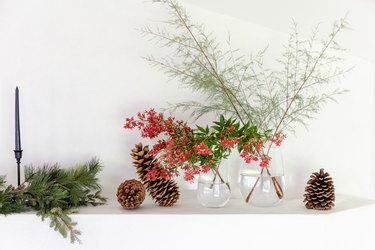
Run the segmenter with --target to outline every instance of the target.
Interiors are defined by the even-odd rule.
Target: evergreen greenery
[[[327,86],[332,82],[340,80],[348,69],[343,69],[338,65],[342,59],[337,52],[343,51],[337,41],[337,35],[348,26],[345,19],[336,22],[328,35],[320,38],[318,28],[314,29],[309,39],[302,39],[298,36],[297,25],[293,23],[288,42],[284,45],[285,51],[277,62],[281,66],[277,69],[269,69],[264,65],[263,60],[266,50],[261,51],[256,54],[246,57],[230,47],[230,37],[228,41],[228,49],[224,50],[214,35],[206,31],[204,25],[192,22],[184,9],[174,0],[153,0],[166,7],[170,14],[169,19],[163,22],[163,26],[159,26],[155,28],[145,27],[141,31],[144,35],[159,45],[173,50],[173,55],[160,58],[152,56],[145,57],[150,63],[163,71],[169,76],[180,80],[182,84],[195,91],[202,93],[206,97],[207,103],[187,102],[174,104],[172,109],[190,110],[193,117],[198,118],[207,113],[212,112],[237,117],[243,124],[249,122],[261,131],[271,130],[275,133],[280,130],[294,131],[293,126],[296,122],[305,125],[306,120],[314,117],[321,109],[323,105],[345,91]]]
[[[36,211],[38,216],[41,216],[42,220],[47,218],[50,219],[50,226],[61,234],[65,238],[69,236],[72,243],[76,242],[80,242],[79,238],[80,232],[74,227],[78,224],[70,219],[69,214],[77,212],[79,207],[90,205],[100,205],[105,204],[106,199],[100,195],[101,189],[97,175],[101,171],[102,166],[98,159],[93,159],[88,162],[69,169],[63,169],[58,164],[50,165],[44,165],[43,167],[37,168],[30,166],[25,168],[25,182],[17,188],[10,185],[7,186],[4,177],[0,177],[0,214],[5,214],[18,213],[30,210]]]

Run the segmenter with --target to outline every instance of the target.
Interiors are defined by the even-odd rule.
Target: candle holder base
[[[23,150],[14,150],[15,158],[16,158],[17,168],[17,183],[19,187],[21,183],[20,171],[20,167],[22,155]]]

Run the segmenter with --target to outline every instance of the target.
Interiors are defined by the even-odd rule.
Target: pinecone
[[[137,173],[146,189],[151,195],[152,199],[153,199],[162,206],[171,206],[175,204],[179,198],[179,190],[176,182],[173,180],[157,179],[159,180],[147,180],[146,175],[150,169],[156,169],[154,156],[150,155],[148,146],[143,147],[142,143],[138,143],[132,151],[131,155],[134,160],[133,164],[137,169]]]
[[[118,188],[117,193],[117,199],[118,201],[124,208],[129,209],[134,209],[139,207],[143,202],[145,198],[145,189],[142,183],[141,182],[134,179],[130,179],[132,180],[127,180],[121,184]]]
[[[306,208],[311,209],[322,210],[326,210],[330,209],[334,206],[335,196],[335,190],[332,179],[327,172],[325,173],[323,167],[319,173],[315,172],[310,177],[312,178],[306,183],[308,184],[305,189],[304,200]]]

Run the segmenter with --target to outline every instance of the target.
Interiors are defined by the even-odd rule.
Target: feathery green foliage
[[[26,207],[23,201],[22,196],[22,190],[18,190],[16,189],[12,186],[6,186],[5,176],[0,176],[0,214],[4,214],[5,215],[13,213],[18,213],[22,212],[26,210]]]
[[[25,181],[18,189],[11,186],[6,187],[4,177],[0,178],[0,214],[18,213],[27,210],[35,210],[42,219],[50,218],[50,226],[60,233],[64,237],[70,237],[71,243],[80,242],[79,238],[80,232],[75,227],[77,223],[70,218],[69,214],[77,212],[79,207],[90,205],[100,205],[105,204],[106,199],[100,195],[101,189],[97,175],[103,167],[97,159],[92,159],[91,161],[69,169],[63,169],[57,164],[51,165],[45,165],[39,168],[31,167],[25,167]]]
[[[191,115],[197,119],[203,115],[210,112],[238,117],[244,123],[249,122],[262,131],[271,130],[275,132],[282,129],[292,131],[295,123],[306,125],[306,120],[312,118],[320,111],[324,104],[345,91],[340,89],[333,89],[329,87],[329,83],[339,80],[348,71],[340,68],[339,63],[342,59],[337,54],[343,50],[336,40],[338,34],[349,25],[344,18],[333,25],[332,31],[325,37],[319,39],[318,28],[314,29],[309,39],[302,39],[298,36],[297,25],[293,23],[288,43],[284,45],[285,51],[278,62],[281,69],[273,70],[266,67],[263,62],[266,49],[248,58],[230,47],[230,37],[228,41],[229,49],[223,51],[214,35],[206,31],[204,25],[193,23],[184,9],[175,0],[155,0],[154,2],[160,3],[168,9],[170,15],[168,20],[163,23],[163,27],[152,28],[146,27],[141,30],[144,35],[161,47],[167,47],[173,49],[173,55],[161,58],[151,56],[145,57],[152,65],[162,70],[170,77],[179,79],[181,83],[194,91],[202,93],[207,98],[207,103],[191,102],[178,103],[173,105],[172,109],[192,110]]]

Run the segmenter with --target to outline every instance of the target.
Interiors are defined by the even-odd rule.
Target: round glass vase
[[[260,167],[260,161],[254,161],[249,164],[244,164],[242,169],[240,172],[240,191],[245,202],[251,206],[262,207],[267,207],[274,206],[280,203],[284,197],[285,185],[283,162],[281,148],[279,147],[271,147],[269,150],[265,147],[264,152],[270,151],[267,154],[271,159],[268,167]]]
[[[225,206],[228,202],[230,198],[231,194],[231,190],[228,181],[228,169],[225,163],[216,168],[212,168],[211,170],[206,173],[201,173],[199,176],[197,198],[201,205],[205,207],[221,207]]]

